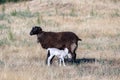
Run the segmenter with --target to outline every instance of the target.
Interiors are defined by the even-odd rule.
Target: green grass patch
[[[0,14],[0,20],[4,20],[5,18],[5,14],[1,13],[3,14]]]
[[[4,25],[0,25],[0,30],[4,29],[8,29],[8,27]]]
[[[90,16],[95,17],[99,14],[98,13],[92,9],[90,12]]]
[[[114,13],[111,14],[112,17],[120,17],[120,13],[118,9],[116,9]]]
[[[16,2],[27,1],[31,1],[29,0],[0,0],[0,4],[2,4],[10,2]]]
[[[10,44],[8,40],[6,39],[8,38],[3,38],[5,39],[0,39],[0,46],[7,45],[9,45]]]
[[[15,10],[10,13],[12,16],[16,16],[22,18],[30,18],[35,17],[39,15],[39,13],[35,12],[37,13],[32,13],[32,12],[28,10],[20,11]]]
[[[4,20],[5,21],[11,20],[11,16],[8,14],[4,13],[0,13],[0,21]]]
[[[37,19],[37,24],[41,25],[43,21],[43,17],[42,16],[38,14]]]
[[[75,9],[76,8],[72,8],[69,14],[70,16],[75,17],[77,16]]]
[[[8,32],[8,36],[9,40],[13,42],[14,40],[15,42],[15,36],[11,30],[9,28]]]

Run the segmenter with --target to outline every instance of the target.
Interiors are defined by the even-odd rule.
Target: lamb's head
[[[35,26],[35,28],[34,26],[30,32],[30,35],[36,35],[42,33],[42,28],[37,26]]]
[[[64,48],[64,50],[66,57],[68,60],[69,61],[71,61],[72,56],[69,52],[68,48]]]
[[[65,48],[64,50],[67,55],[69,51],[68,52],[68,48]]]

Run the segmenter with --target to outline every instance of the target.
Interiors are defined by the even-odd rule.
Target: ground
[[[25,2],[11,3],[1,4],[0,7],[0,80],[69,80],[119,80],[120,78],[120,1],[118,0],[32,0],[30,1]],[[79,42],[79,43],[77,51],[76,50],[77,55],[77,59],[76,63],[72,64],[67,62],[67,66],[63,67],[59,67],[55,58],[54,60],[54,64],[50,67],[46,66],[45,63],[46,54],[46,50],[42,48],[40,44],[37,43],[37,39],[36,36],[30,36],[29,33],[33,26],[36,26],[34,25],[41,26],[44,31],[52,31],[56,32],[63,31],[71,31],[79,35],[77,36],[83,40]]]

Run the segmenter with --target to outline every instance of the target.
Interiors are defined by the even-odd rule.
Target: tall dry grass
[[[32,0],[32,1],[16,3],[9,3],[2,5],[0,5],[0,80],[68,80],[66,79],[73,80],[119,80],[120,78],[120,22],[120,1],[118,0],[77,0],[73,1],[73,0],[37,0]],[[73,64],[69,64],[68,63],[66,67],[59,67],[57,64],[56,59],[54,60],[54,64],[50,67],[45,66],[46,50],[42,49],[40,45],[36,41],[36,36],[30,36],[29,33],[31,29],[34,25],[38,25],[40,26],[46,31],[71,31],[77,34],[83,41],[79,42],[79,46],[77,50],[77,60],[78,62]]]

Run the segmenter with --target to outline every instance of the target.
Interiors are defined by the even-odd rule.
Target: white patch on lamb
[[[47,51],[48,55],[49,54],[47,62],[48,66],[50,66],[50,62],[53,57],[53,56],[57,56],[59,59],[59,64],[61,67],[61,62],[63,62],[63,66],[66,66],[64,60],[65,57],[69,55],[69,53],[67,52],[69,52],[67,48],[63,49],[65,50],[60,50],[56,48],[48,48]]]

